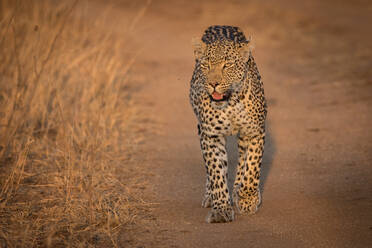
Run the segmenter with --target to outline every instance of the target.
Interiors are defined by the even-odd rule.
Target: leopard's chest
[[[212,102],[201,108],[199,119],[201,127],[204,132],[209,135],[234,135],[240,132],[249,132],[251,120],[252,119],[244,104],[241,102],[236,103],[220,108]]]

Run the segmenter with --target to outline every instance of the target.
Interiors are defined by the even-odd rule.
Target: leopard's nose
[[[215,87],[219,85],[219,82],[217,81],[214,81],[210,82],[210,85],[213,87]]]

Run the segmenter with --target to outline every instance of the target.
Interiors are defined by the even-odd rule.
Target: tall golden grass
[[[130,96],[127,72],[134,61],[133,56],[124,56],[127,50],[123,41],[107,30],[100,32],[95,29],[95,22],[99,22],[99,18],[92,18],[94,22],[84,21],[84,15],[75,9],[85,6],[81,2],[59,1],[23,1],[1,1],[0,6],[0,167],[0,247],[74,247],[119,246],[121,241],[119,233],[133,225],[142,201],[131,193],[129,185],[131,178],[123,172],[131,142],[127,138],[127,126],[133,121],[135,109]],[[132,28],[144,12],[142,7],[127,30]]]

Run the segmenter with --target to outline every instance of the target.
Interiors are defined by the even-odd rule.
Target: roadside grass
[[[135,59],[134,54],[123,57],[128,50],[124,40],[119,39],[108,30],[99,33],[94,25],[104,17],[92,18],[96,21],[91,23],[84,19],[84,11],[75,11],[85,3],[70,1],[1,1],[0,6],[0,217],[0,247],[118,247],[122,241],[119,233],[134,227],[138,218],[146,212],[146,203],[130,188],[136,180],[125,168],[135,144],[128,140],[128,125],[135,120],[136,109],[130,96],[130,84],[127,73]],[[133,19],[137,21],[144,14],[145,8],[141,8]]]

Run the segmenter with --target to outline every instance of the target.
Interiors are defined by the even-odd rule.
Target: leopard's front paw
[[[234,220],[234,212],[231,206],[227,206],[227,207],[220,209],[212,209],[208,214],[206,218],[207,223],[221,223],[230,222]]]
[[[261,195],[259,189],[258,190],[254,192],[241,195],[238,190],[234,191],[233,195],[234,203],[237,209],[240,214],[252,214],[256,213],[261,203]]]
[[[205,208],[210,208],[212,205],[212,199],[210,195],[209,194],[205,194],[202,201],[202,207]]]

